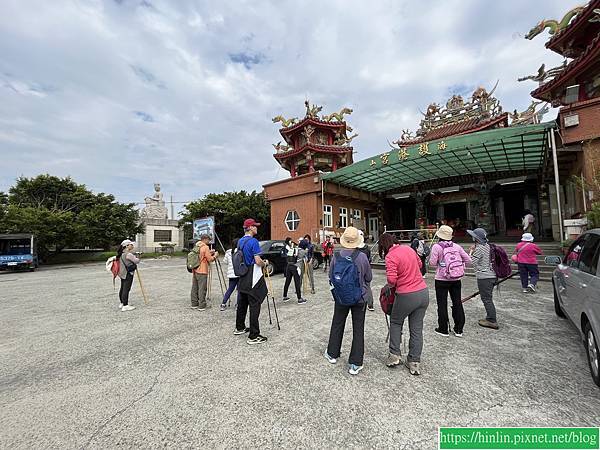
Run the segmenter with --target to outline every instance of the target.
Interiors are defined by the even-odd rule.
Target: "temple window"
[[[295,210],[290,210],[292,211],[288,211],[286,216],[285,221],[286,226],[289,231],[295,231],[298,229],[299,221],[300,223],[300,218],[298,214]]]

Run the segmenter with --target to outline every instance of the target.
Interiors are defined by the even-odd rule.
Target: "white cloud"
[[[417,129],[421,111],[431,102],[444,102],[450,93],[467,91],[481,84],[490,88],[499,79],[497,94],[507,111],[528,106],[535,83],[517,83],[516,78],[534,72],[543,61],[550,67],[561,59],[544,48],[545,36],[529,42],[521,37],[541,18],[563,17],[564,2],[483,2],[457,0],[429,2],[388,1],[376,2],[231,2],[107,0],[62,1],[58,2],[5,0],[0,23],[0,188],[6,191],[19,175],[33,176],[43,172],[70,176],[96,190],[114,193],[121,201],[140,201],[152,191],[152,182],[160,181],[166,194],[178,201],[191,200],[209,192],[242,189],[260,189],[262,184],[288,175],[274,161],[271,144],[281,139],[270,118],[280,113],[287,117],[303,115],[306,96],[329,112],[348,106],[355,110],[348,120],[360,135],[353,143],[359,160],[387,149],[386,139],[396,140],[404,128]]]

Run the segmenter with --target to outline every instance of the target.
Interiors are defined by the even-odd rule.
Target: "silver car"
[[[561,317],[567,316],[579,330],[582,336],[587,353],[589,365],[592,377],[595,383],[600,386],[599,350],[600,324],[600,267],[599,263],[600,251],[600,229],[593,229],[579,236],[571,246],[564,258],[552,256],[546,258],[546,262],[550,264],[558,264],[553,273],[554,303],[556,314]]]

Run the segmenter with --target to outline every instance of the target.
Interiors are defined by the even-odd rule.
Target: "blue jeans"
[[[539,272],[537,264],[530,264],[518,263],[518,267],[522,288],[525,289],[527,288],[529,284],[536,286],[539,278]]]
[[[227,291],[225,292],[222,304],[226,304],[228,301],[231,295],[237,286],[239,279],[240,278],[229,278],[229,285]],[[239,303],[239,290],[237,300]]]

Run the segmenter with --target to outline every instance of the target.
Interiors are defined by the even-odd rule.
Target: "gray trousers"
[[[374,305],[374,301],[372,289],[371,290],[370,281],[369,283],[365,282],[366,289],[366,293],[365,300],[367,304],[369,307],[373,307]]]
[[[496,310],[493,301],[493,290],[496,280],[495,278],[486,278],[482,279],[477,279],[477,283],[480,294],[480,296],[486,310],[486,318],[488,321],[496,323],[497,321],[496,314]]]
[[[402,331],[405,319],[408,317],[410,335],[408,361],[415,362],[420,362],[423,345],[423,323],[426,311],[429,304],[429,293],[427,288],[418,291],[404,294],[396,294],[390,318],[390,342],[389,349],[390,353],[400,356],[401,352]]]
[[[194,307],[206,308],[207,304],[206,299],[207,288],[207,284],[208,274],[199,274],[194,271],[192,280],[191,299],[191,305]]]

